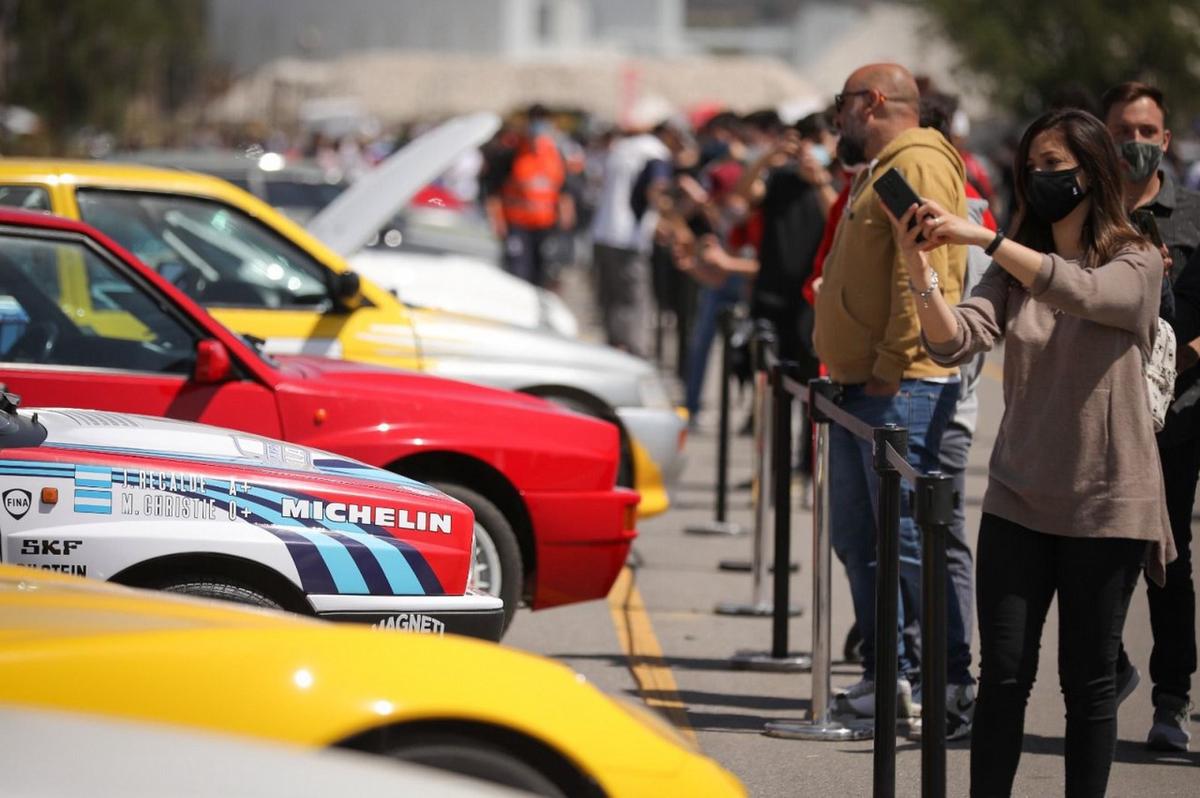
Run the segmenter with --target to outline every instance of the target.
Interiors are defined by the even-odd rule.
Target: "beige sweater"
[[[1143,359],[1152,349],[1164,265],[1157,250],[1130,247],[1108,263],[1091,270],[1056,255],[1046,255],[1040,273],[1028,291],[994,262],[968,300],[954,308],[959,330],[955,340],[934,346],[924,342],[934,360],[945,365],[959,364],[1005,340],[1003,386],[1005,409],[991,458],[983,510],[1039,532],[1076,537],[1131,538],[1153,542],[1147,564],[1149,576],[1161,585],[1165,577],[1165,564],[1175,558],[1159,460],[1143,374]]]

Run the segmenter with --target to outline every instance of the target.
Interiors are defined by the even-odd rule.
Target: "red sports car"
[[[46,215],[0,210],[0,379],[29,406],[70,406],[172,417],[228,427],[331,451],[432,484],[470,506],[476,517],[476,586],[504,598],[507,623],[522,599],[537,609],[605,596],[619,571],[634,537],[637,493],[616,486],[620,436],[614,425],[559,409],[538,398],[437,378],[306,356],[265,356],[255,345],[222,327],[196,304],[106,236],[85,225]]]

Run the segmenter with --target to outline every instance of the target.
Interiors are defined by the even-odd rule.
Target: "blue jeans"
[[[830,488],[833,549],[846,569],[857,623],[863,638],[864,677],[874,679],[875,668],[876,513],[878,504],[879,481],[873,467],[872,442],[860,440],[835,423],[830,430]],[[873,427],[896,424],[908,427],[908,462],[921,472],[938,469],[940,440],[954,413],[959,385],[904,379],[897,394],[889,397],[866,396],[862,385],[844,385],[841,407]],[[900,568],[899,625],[899,673],[915,679],[919,671],[919,656],[913,631],[919,625],[921,592],[919,531],[912,518],[908,491],[913,487],[903,483],[902,490],[899,549]],[[961,642],[964,632],[962,622],[948,625],[948,635],[951,651]],[[970,676],[950,670],[949,683],[970,683]]]
[[[691,418],[695,419],[700,409],[700,400],[711,347],[717,332],[717,323],[720,310],[734,305],[741,299],[743,280],[739,275],[727,279],[721,286],[714,288],[705,287],[701,290],[699,302],[687,356],[687,372],[685,394],[685,403]]]

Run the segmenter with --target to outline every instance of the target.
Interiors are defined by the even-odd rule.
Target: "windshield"
[[[290,242],[239,211],[221,203],[189,197],[91,189],[78,190],[81,219],[105,232],[194,299],[206,305],[273,308],[302,306],[324,310],[332,306],[324,267]]]

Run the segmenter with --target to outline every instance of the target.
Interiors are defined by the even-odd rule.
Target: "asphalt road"
[[[702,750],[739,776],[753,796],[870,795],[872,782],[872,743],[804,742],[769,738],[761,734],[766,721],[805,718],[811,695],[810,674],[746,672],[731,668],[730,657],[743,650],[768,651],[771,640],[770,619],[718,616],[712,609],[721,601],[750,601],[751,576],[717,570],[721,559],[750,557],[750,538],[712,538],[684,534],[686,526],[712,519],[716,442],[714,413],[705,413],[688,443],[688,464],[667,514],[641,522],[628,579],[617,586],[607,601],[518,615],[504,643],[560,659],[608,692],[646,701],[695,738]],[[1142,745],[1152,717],[1148,664],[1151,641],[1144,588],[1138,588],[1124,635],[1129,654],[1143,675],[1142,683],[1120,709],[1118,745],[1109,796],[1200,796],[1200,754],[1165,755],[1149,752]],[[1040,671],[1027,712],[1025,744],[1013,795],[1050,796],[1063,794],[1063,703],[1057,683],[1057,618],[1053,606],[1044,631]],[[967,491],[968,529],[974,538],[986,477],[986,465],[1002,410],[997,368],[991,367],[981,386],[981,424],[971,454]],[[841,643],[853,620],[844,572],[834,559],[832,592],[833,678],[835,689],[859,679],[857,667],[839,662]],[[792,601],[811,605],[811,517],[793,490],[793,554],[802,567],[791,579]],[[898,742],[897,795],[917,796],[920,789],[920,745],[901,737]],[[965,741],[949,744],[948,795],[967,794],[969,747]],[[732,485],[749,478],[750,438],[732,439]],[[811,618],[807,612],[789,623],[789,639],[795,652],[811,650]],[[730,518],[749,527],[752,521],[749,491],[734,491],[730,498]],[[567,296],[591,331],[594,318],[580,298],[587,295],[580,284],[568,284]],[[715,382],[710,378],[707,395],[715,409]],[[749,404],[743,399],[735,414],[740,421]]]

